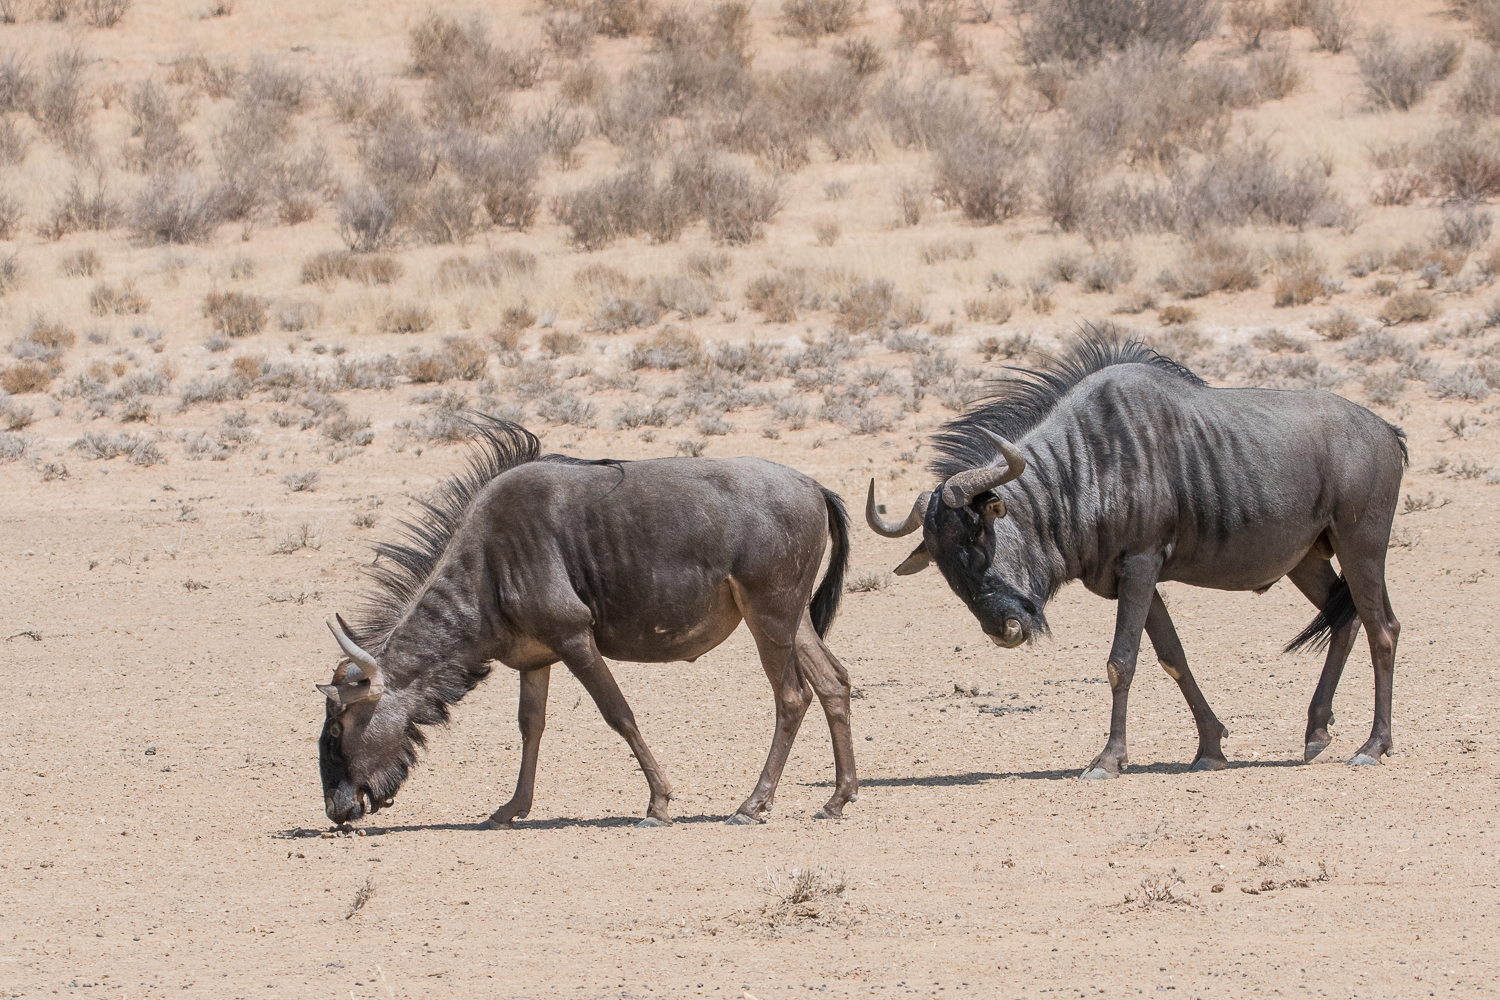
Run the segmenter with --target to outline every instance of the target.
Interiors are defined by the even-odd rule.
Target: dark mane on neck
[[[353,625],[356,640],[367,650],[379,650],[415,600],[419,597],[473,500],[493,479],[518,466],[554,457],[542,457],[538,438],[520,425],[478,413],[464,415],[478,434],[466,469],[438,483],[429,500],[418,500],[421,510],[416,517],[398,524],[402,540],[375,544],[376,562],[367,571],[377,586]],[[467,687],[448,700],[457,701]]]
[[[1013,441],[1035,428],[1076,385],[1091,375],[1114,365],[1145,364],[1199,386],[1207,383],[1185,367],[1161,355],[1136,338],[1125,338],[1113,324],[1098,326],[1087,324],[1080,336],[1056,356],[1045,358],[1036,368],[1006,367],[1010,374],[991,380],[983,399],[968,412],[948,422],[932,439],[938,454],[929,467],[943,480],[958,472],[991,464],[997,457],[996,448],[980,428],[985,428]]]

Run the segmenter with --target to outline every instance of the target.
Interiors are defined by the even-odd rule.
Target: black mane
[[[438,483],[430,500],[418,500],[422,510],[414,519],[398,523],[402,541],[376,543],[376,563],[366,571],[378,586],[353,625],[355,640],[366,649],[379,650],[413,602],[419,597],[474,497],[497,476],[524,464],[561,458],[541,455],[539,439],[522,426],[478,413],[464,415],[478,434],[466,469]]]
[[[1045,358],[1037,368],[1006,367],[1011,374],[992,380],[983,399],[968,412],[948,422],[932,439],[939,456],[929,466],[943,481],[957,472],[991,464],[997,457],[996,448],[979,428],[986,428],[1013,441],[1035,428],[1080,381],[1097,372],[1115,365],[1146,364],[1201,387],[1205,382],[1190,370],[1156,352],[1138,339],[1124,339],[1112,323],[1099,327],[1089,324],[1077,339],[1058,356]]]

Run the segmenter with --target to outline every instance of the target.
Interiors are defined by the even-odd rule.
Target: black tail
[[[1358,614],[1346,581],[1341,574],[1333,587],[1323,608],[1308,626],[1285,647],[1284,652],[1289,653],[1307,649],[1319,652],[1327,647],[1334,632],[1357,620]]]
[[[825,636],[837,613],[843,592],[843,582],[847,568],[850,549],[847,512],[841,499],[837,494],[820,486],[828,512],[829,530],[832,540],[832,550],[829,564],[823,580],[813,595],[809,610],[815,630],[820,638]]]

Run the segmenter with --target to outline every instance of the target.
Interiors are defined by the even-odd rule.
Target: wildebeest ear
[[[377,685],[369,681],[315,685],[326,697],[340,707],[344,707],[362,701],[377,699],[383,694],[383,685]]]
[[[914,574],[924,569],[932,562],[932,558],[924,542],[916,547],[903,562],[896,567],[893,572],[897,575],[905,576]]]
[[[1006,506],[1003,500],[996,498],[986,503],[984,507],[984,515],[987,519],[996,520],[1004,518],[1006,514]]]

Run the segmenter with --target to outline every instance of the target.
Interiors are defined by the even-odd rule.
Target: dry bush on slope
[[[329,284],[339,279],[355,281],[368,285],[383,284],[390,285],[404,273],[404,266],[396,258],[378,254],[361,254],[344,251],[326,251],[307,258],[302,265],[300,281],[304,284]]]
[[[1360,75],[1370,101],[1376,106],[1404,111],[1412,108],[1421,101],[1432,84],[1445,78],[1456,69],[1462,54],[1462,45],[1451,39],[1404,47],[1394,40],[1388,29],[1380,28],[1372,32],[1363,51],[1357,54]]]
[[[1168,51],[1185,52],[1198,42],[1212,36],[1220,17],[1220,5],[1212,0],[1040,0],[1034,1],[1030,23],[1022,29],[1021,42],[1026,61],[1036,64],[1051,62],[1091,62],[1108,53],[1142,42]]]
[[[445,338],[441,349],[431,352],[417,352],[402,359],[402,372],[414,382],[421,383],[442,382],[455,379],[467,381],[473,381],[483,377],[487,372],[488,357],[483,348],[470,338],[464,337]]]

